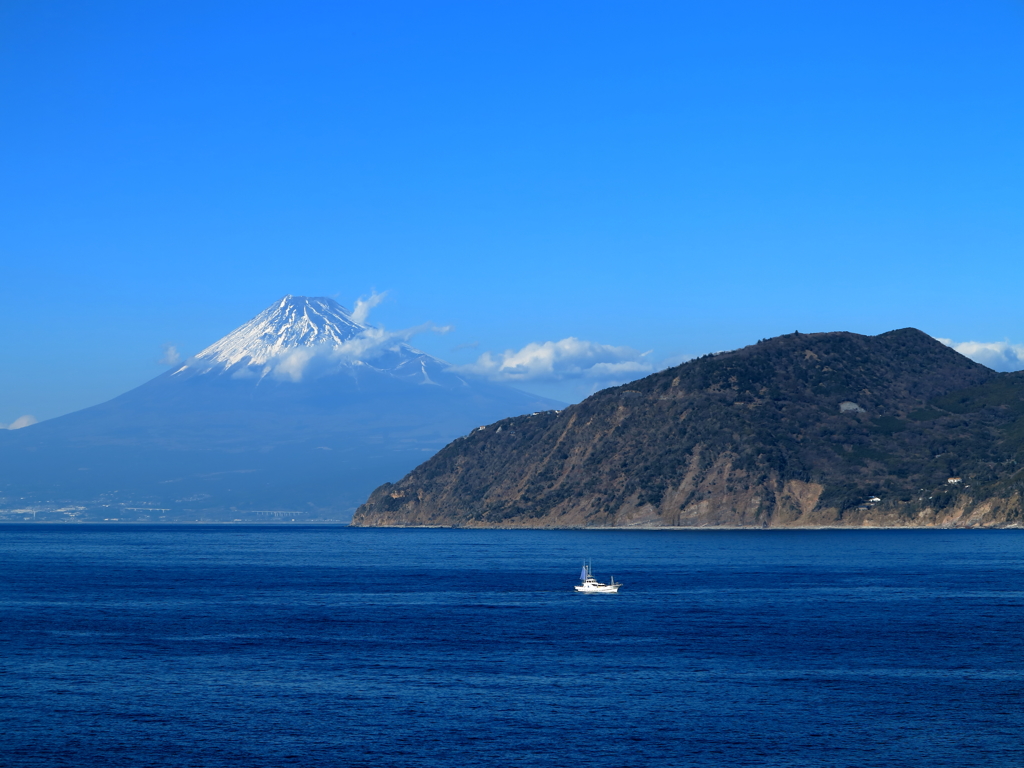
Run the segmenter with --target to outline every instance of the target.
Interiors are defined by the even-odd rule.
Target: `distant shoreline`
[[[440,529],[463,530],[500,530],[504,531],[521,530],[560,531],[570,530],[577,531],[741,531],[762,531],[767,532],[780,531],[829,530],[848,531],[869,530],[1024,530],[1024,526],[1014,524],[1003,526],[832,526],[791,526],[781,527],[715,526],[588,526],[545,527],[513,526],[508,527],[494,526],[399,525],[357,526],[352,527],[371,529]]]
[[[371,530],[417,530],[542,531],[739,531],[766,532],[805,531],[965,531],[993,530],[1024,530],[1023,525],[989,526],[801,526],[779,527],[711,526],[648,526],[530,527],[415,525],[353,526],[350,522],[324,521],[265,522],[259,521],[96,521],[45,521],[5,520],[0,522],[0,526],[66,526],[70,525],[143,526],[217,526],[260,527],[317,526],[350,527]]]

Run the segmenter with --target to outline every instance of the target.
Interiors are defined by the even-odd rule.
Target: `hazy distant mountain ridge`
[[[0,436],[0,508],[79,506],[121,517],[220,519],[263,513],[291,512],[335,519],[346,516],[380,482],[403,474],[453,438],[498,418],[556,407],[561,405],[506,386],[453,374],[446,363],[406,344],[407,333],[392,333],[361,323],[333,299],[288,296],[172,370],[106,403]]]
[[[357,512],[353,522],[360,525],[567,526],[711,526],[773,527],[834,525],[959,526],[1024,525],[1024,373],[995,373],[912,328],[871,337],[848,333],[790,334],[727,353],[703,357],[623,386],[607,389],[561,412],[505,419],[457,440],[401,480],[379,488]]]

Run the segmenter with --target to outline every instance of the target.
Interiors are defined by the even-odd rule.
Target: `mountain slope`
[[[735,526],[768,527],[812,525],[1015,525],[1022,522],[1024,442],[1024,374],[998,374],[971,361],[919,331],[906,329],[870,337],[849,333],[791,334],[731,352],[701,358],[621,387],[607,389],[564,411],[503,420],[455,441],[397,483],[379,487],[355,515],[355,525],[584,526]]]
[[[407,471],[453,438],[497,418],[549,408],[558,404],[503,386],[450,374],[447,364],[408,345],[402,338],[354,321],[346,309],[330,299],[288,296],[182,365],[106,403],[0,436],[0,508],[81,506],[85,514],[158,519],[244,519],[258,512],[343,519],[378,483]]]

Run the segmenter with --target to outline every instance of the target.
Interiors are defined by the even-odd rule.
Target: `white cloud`
[[[382,302],[387,294],[387,291],[377,294],[374,290],[368,298],[359,298],[356,302],[355,307],[351,315],[352,320],[360,324],[365,324],[371,310]]]
[[[289,351],[271,360],[267,365],[268,371],[274,378],[296,382],[301,381],[308,365],[313,358],[317,356],[318,349],[314,347],[300,347]]]
[[[628,347],[617,347],[569,337],[562,340],[528,344],[519,350],[507,350],[502,354],[483,353],[474,363],[452,367],[453,371],[485,376],[494,380],[506,382],[549,381],[562,381],[570,379],[582,379],[600,382],[607,386],[632,380],[653,372],[655,367],[647,360],[648,353],[643,353]]]
[[[163,354],[159,362],[163,365],[176,365],[182,361],[182,357],[175,345],[165,344],[163,346]]]
[[[413,336],[424,332],[447,333],[451,327],[440,327],[427,323],[412,328],[396,331],[387,331],[381,328],[368,327],[357,335],[337,345],[325,345],[294,348],[272,359],[263,367],[263,375],[286,381],[298,382],[314,370],[319,373],[328,371],[341,365],[359,362],[371,362],[376,358],[389,352],[395,352]]]
[[[38,421],[33,415],[23,415],[10,424],[8,425],[0,424],[0,429],[15,430],[23,428],[38,423]]]
[[[1008,341],[994,342],[978,342],[974,341],[958,342],[945,338],[936,339],[949,346],[965,356],[994,370],[1007,372],[1012,371],[1024,370],[1024,344],[1013,344]]]

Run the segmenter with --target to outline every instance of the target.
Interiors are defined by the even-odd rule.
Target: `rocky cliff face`
[[[455,441],[397,483],[380,486],[356,513],[354,525],[441,525],[494,527],[659,526],[1003,526],[1024,524],[1024,380],[1024,374],[998,374],[973,362],[917,330],[905,329],[871,337],[848,333],[791,334],[731,352],[704,357],[621,387],[605,390],[570,408],[498,421]]]

